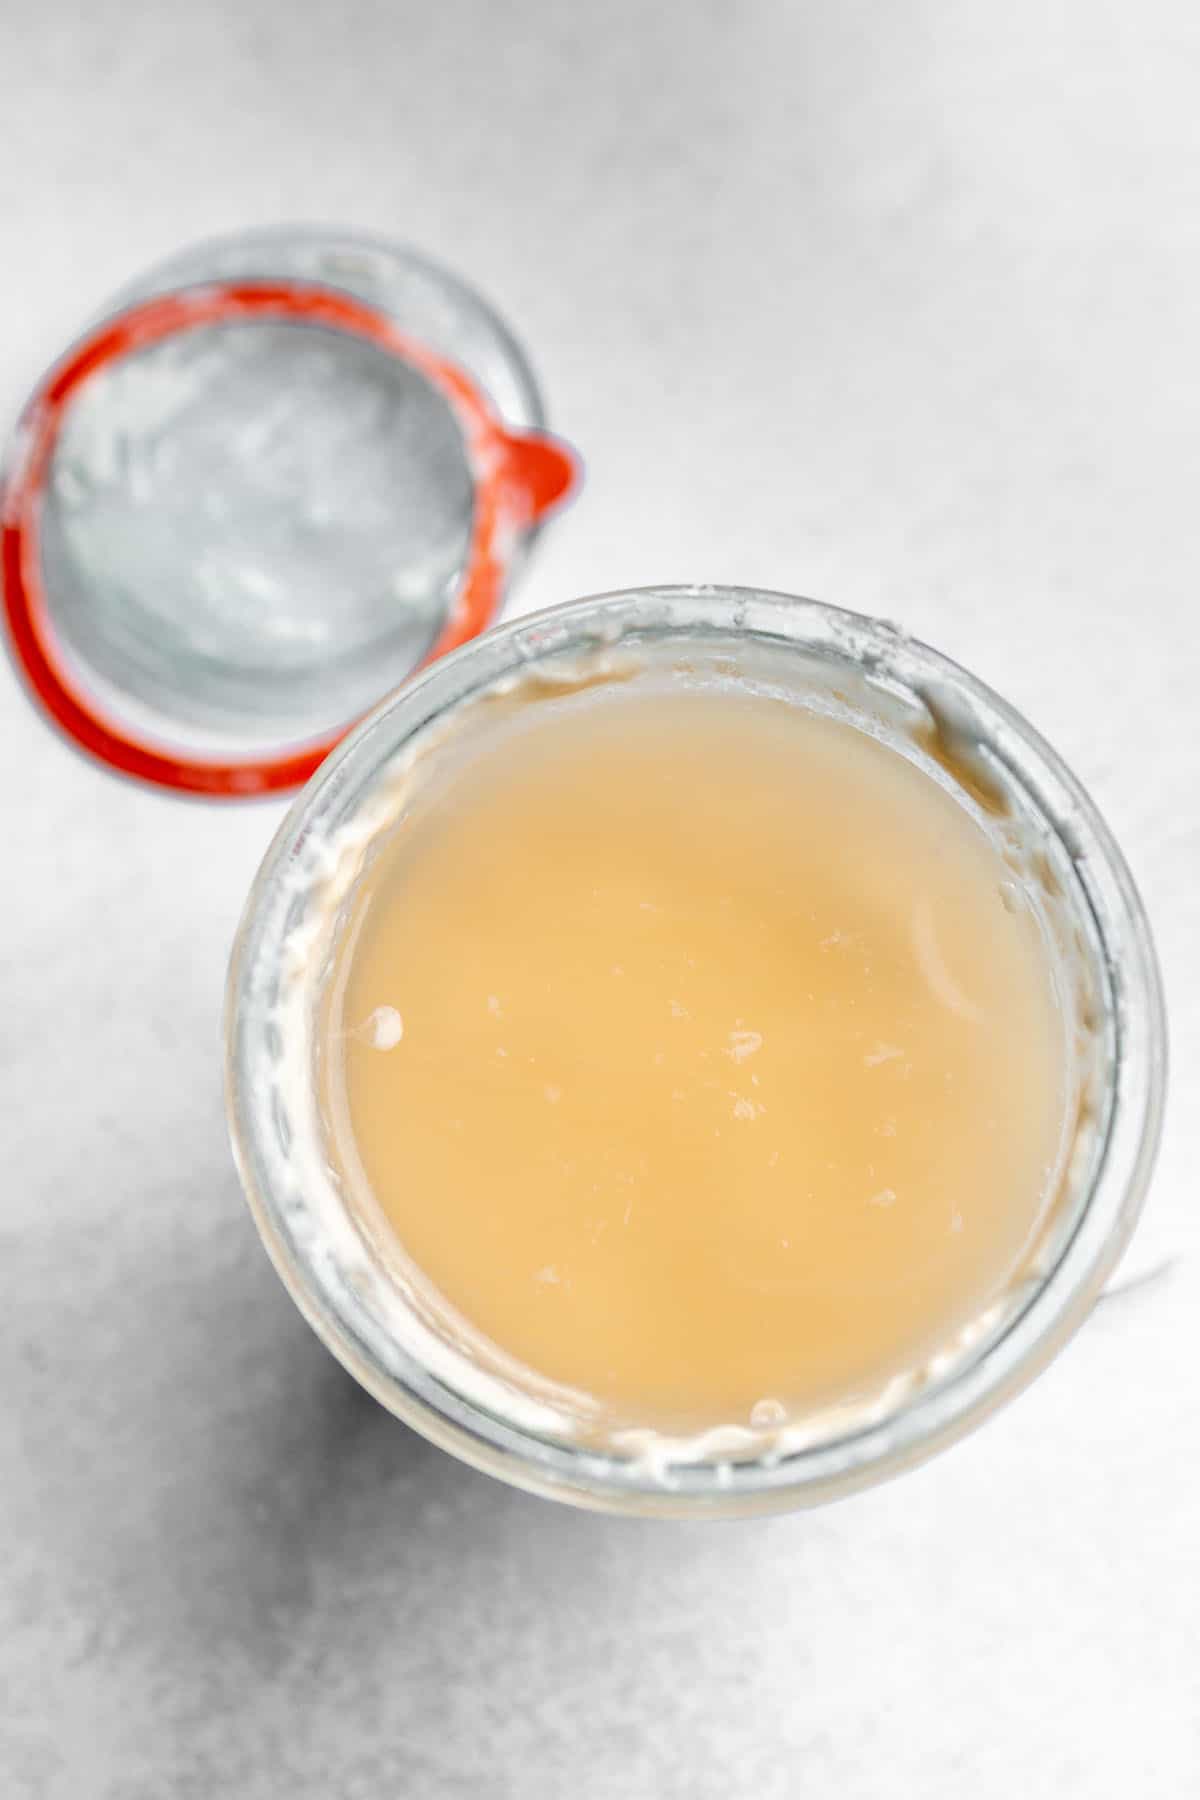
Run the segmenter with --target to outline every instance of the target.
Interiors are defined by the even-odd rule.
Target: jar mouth
[[[346,1367],[392,1412],[462,1459],[528,1490],[602,1509],[665,1515],[748,1513],[812,1503],[899,1472],[962,1434],[1039,1372],[1085,1316],[1133,1231],[1158,1145],[1165,1081],[1165,1026],[1159,978],[1145,913],[1122,855],[1084,789],[1020,715],[967,672],[890,624],[813,602],[755,590],[693,586],[634,590],[577,601],[500,626],[430,668],[381,705],[323,765],[285,819],[251,889],[231,959],[226,1006],[226,1097],[234,1151],[248,1200],[268,1250],[302,1312]],[[1086,972],[1079,1003],[1096,1040],[1060,1209],[1012,1289],[948,1353],[880,1395],[773,1431],[720,1431],[686,1443],[640,1432],[606,1439],[565,1429],[552,1401],[472,1379],[469,1357],[442,1356],[418,1329],[392,1330],[368,1247],[337,1195],[321,1194],[321,1147],[311,1063],[298,1020],[311,1015],[322,977],[321,936],[367,842],[394,814],[394,777],[414,752],[475,697],[582,657],[607,658],[662,645],[793,671],[837,691],[860,683],[882,715],[923,734],[925,756],[951,771],[978,809],[999,794],[1014,796]]]

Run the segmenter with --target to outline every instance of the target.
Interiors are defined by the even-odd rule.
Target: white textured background
[[[1088,0],[534,4],[0,0],[0,410],[11,417],[40,368],[116,285],[189,238],[280,218],[327,220],[403,237],[459,267],[491,295],[532,348],[558,426],[587,453],[586,494],[546,538],[520,603],[666,578],[758,582],[892,615],[978,670],[1031,715],[1092,787],[1128,850],[1158,931],[1172,1013],[1175,1099],[1143,1245],[1178,1255],[1167,1278],[1108,1303],[1029,1395],[958,1450],[895,1485],[818,1514],[720,1528],[604,1521],[517,1496],[450,1463],[362,1399],[294,1314],[252,1237],[225,1148],[219,1096],[218,1013],[225,953],[242,897],[277,810],[184,805],[103,777],[57,742],[0,668],[0,1544],[0,1794],[7,1800],[881,1800],[1112,1800],[1200,1791],[1200,1236],[1196,1227],[1200,686],[1200,11],[1188,0]]]

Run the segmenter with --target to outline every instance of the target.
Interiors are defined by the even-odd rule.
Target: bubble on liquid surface
[[[370,1042],[375,1048],[386,1052],[394,1048],[402,1041],[404,1030],[402,1016],[396,1008],[389,1005],[381,1005],[374,1010],[367,1021]]]

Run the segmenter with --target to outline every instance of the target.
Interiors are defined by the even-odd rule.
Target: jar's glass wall
[[[1165,1055],[1161,1003],[1149,934],[1127,868],[1087,796],[1032,730],[982,684],[888,626],[806,602],[737,590],[677,589],[601,597],[511,624],[443,661],[381,708],[322,769],[287,819],[252,892],[231,968],[229,996],[229,1104],[235,1148],[251,1204],[278,1268],[308,1317],[339,1356],[384,1403],[447,1448],[511,1481],[585,1504],[645,1512],[740,1511],[814,1501],[897,1470],[958,1434],[1031,1377],[1081,1319],[1124,1244],[1140,1205],[1158,1132]],[[1020,878],[1040,884],[1070,978],[1079,1071],[1075,1153],[1038,1245],[1019,1278],[960,1345],[901,1392],[811,1421],[790,1436],[726,1435],[677,1455],[670,1445],[602,1444],[578,1434],[550,1396],[528,1392],[519,1383],[481,1384],[438,1338],[437,1325],[407,1317],[398,1332],[397,1293],[383,1260],[371,1252],[331,1178],[311,1061],[324,931],[360,845],[389,818],[389,783],[414,745],[470,697],[534,666],[541,671],[582,655],[616,657],[650,644],[667,645],[682,663],[725,670],[728,678],[822,689],[835,705],[862,691],[889,730],[914,733],[935,763],[955,758],[978,800],[1001,795],[1014,845],[1022,846]]]

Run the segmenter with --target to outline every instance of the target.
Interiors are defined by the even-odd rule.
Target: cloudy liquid
[[[968,804],[907,759],[851,725],[744,692],[639,688],[636,682],[574,691],[524,707],[417,797],[366,868],[335,958],[323,1050],[334,1154],[367,1185],[406,1255],[470,1325],[538,1375],[583,1391],[622,1419],[682,1430],[768,1419],[872,1391],[936,1353],[1005,1285],[1033,1236],[1057,1170],[1066,1108],[1064,1034],[1044,931]]]

